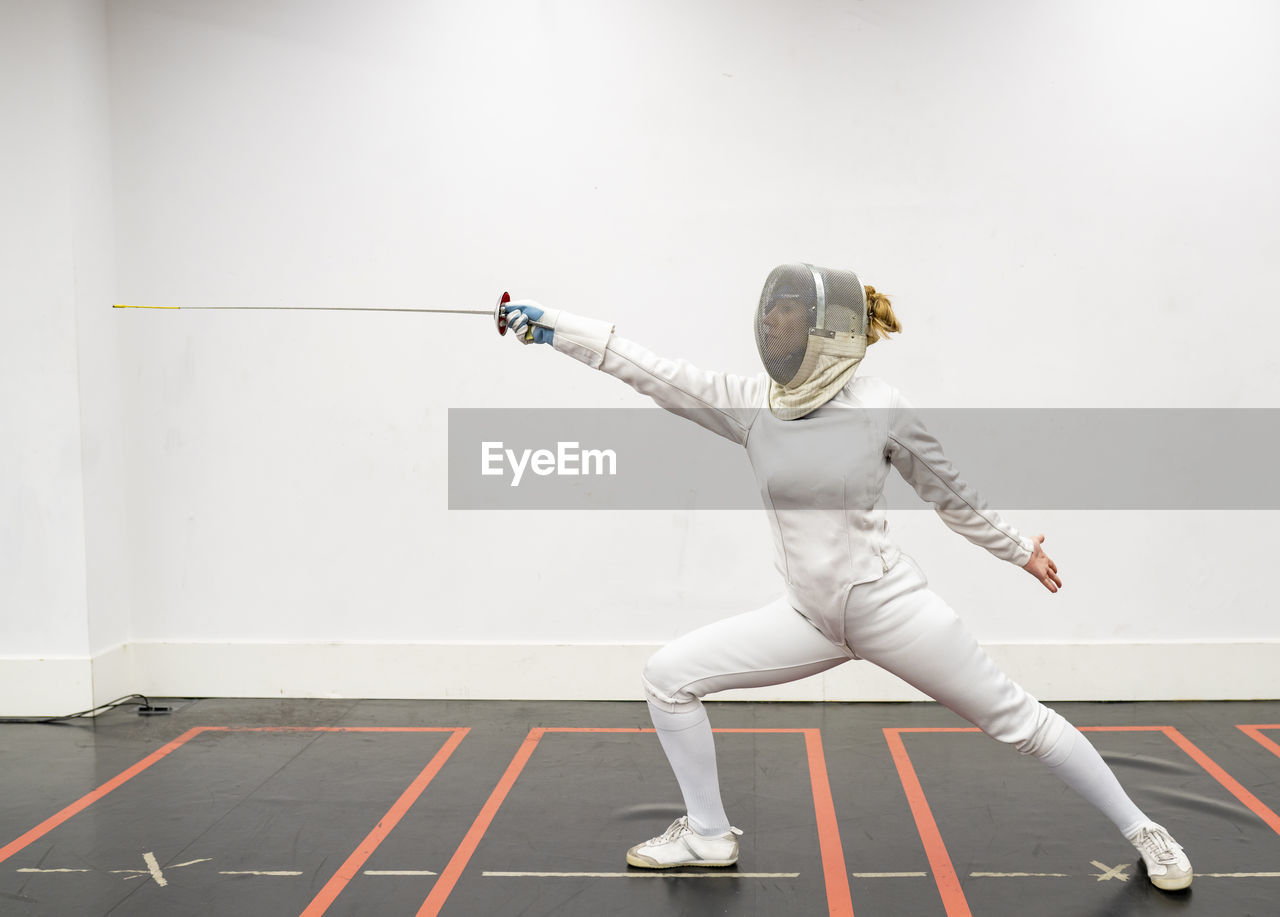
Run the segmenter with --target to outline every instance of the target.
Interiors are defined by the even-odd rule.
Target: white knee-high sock
[[[1038,756],[1065,784],[1095,806],[1114,823],[1127,838],[1149,820],[1129,797],[1111,770],[1091,743],[1073,726],[1067,724],[1060,737],[1046,753]]]
[[[671,714],[649,702],[649,709],[658,737],[680,787],[692,830],[701,835],[720,835],[730,830],[730,823],[724,811],[720,794],[713,736],[705,709],[700,702],[695,710]]]

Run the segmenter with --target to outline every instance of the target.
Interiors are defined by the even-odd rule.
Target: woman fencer
[[[959,477],[906,398],[883,380],[854,374],[868,345],[901,328],[887,297],[862,284],[853,272],[796,264],[777,267],[767,278],[756,314],[756,339],[766,372],[753,377],[703,371],[683,361],[665,359],[613,333],[612,325],[523,301],[510,304],[508,326],[523,343],[543,343],[624,381],[663,407],[745,447],[767,512],[786,593],[765,607],[700,628],[664,646],[646,664],[642,683],[657,734],[677,779],[688,811],[662,834],[628,850],[627,862],[634,867],[728,866],[737,862],[740,830],[731,826],[721,801],[712,731],[701,698],[714,691],[788,683],[859,657],[885,668],[997,739],[1040,759],[1066,784],[1100,809],[1138,850],[1153,884],[1165,890],[1183,889],[1193,881],[1188,858],[1166,829],[1151,820],[1133,803],[1087,737],[1001,672],[946,603],[932,591],[916,562],[888,539],[883,487],[892,465],[956,532],[1005,561],[1019,565],[1054,593],[1061,585],[1056,566],[1042,548],[1043,536],[1024,537]]]

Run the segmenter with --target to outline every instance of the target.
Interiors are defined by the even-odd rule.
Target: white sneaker
[[[740,829],[732,828],[723,835],[703,836],[695,833],[689,826],[687,815],[679,818],[661,835],[633,847],[627,852],[626,861],[631,866],[650,869],[663,869],[682,866],[723,867],[736,864],[738,857],[738,837],[743,833]]]
[[[1192,868],[1187,856],[1165,828],[1153,822],[1149,822],[1128,838],[1143,857],[1151,883],[1162,890],[1180,890],[1188,887],[1192,881]]]

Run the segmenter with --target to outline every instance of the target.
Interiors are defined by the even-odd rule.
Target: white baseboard
[[[0,658],[0,716],[62,715],[135,692],[155,696],[623,700],[640,700],[639,672],[656,645],[367,644],[223,644],[133,643],[113,648],[92,658]],[[1280,698],[1280,643],[997,645],[986,647],[1000,666],[1034,695],[1045,700],[1219,700]],[[717,699],[811,701],[913,701],[927,698],[893,676],[866,662],[853,662],[812,678],[771,688],[724,692]]]
[[[0,658],[0,716],[57,716],[89,709],[95,704],[92,695],[92,661],[86,657],[44,658]]]
[[[129,645],[121,644],[95,655],[92,660],[93,694],[95,704],[104,704],[121,697],[135,693],[144,693],[134,685],[136,681],[132,652]]]
[[[70,712],[134,692],[158,696],[640,700],[639,672],[656,645],[388,644],[194,644],[130,643],[102,653],[92,659],[0,659],[0,713],[16,715]],[[1006,673],[1043,700],[1215,700],[1280,698],[1280,643],[996,645],[987,648]],[[813,678],[771,688],[728,692],[715,696],[722,699],[812,701],[912,701],[926,698],[893,676],[866,662],[853,662]]]

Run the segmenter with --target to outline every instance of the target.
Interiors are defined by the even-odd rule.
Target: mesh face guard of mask
[[[763,364],[770,377],[785,388],[802,384],[813,372],[821,355],[862,357],[866,346],[867,305],[863,286],[855,272],[823,268],[805,264],[789,264],[774,268],[765,282],[755,319],[756,340]]]

